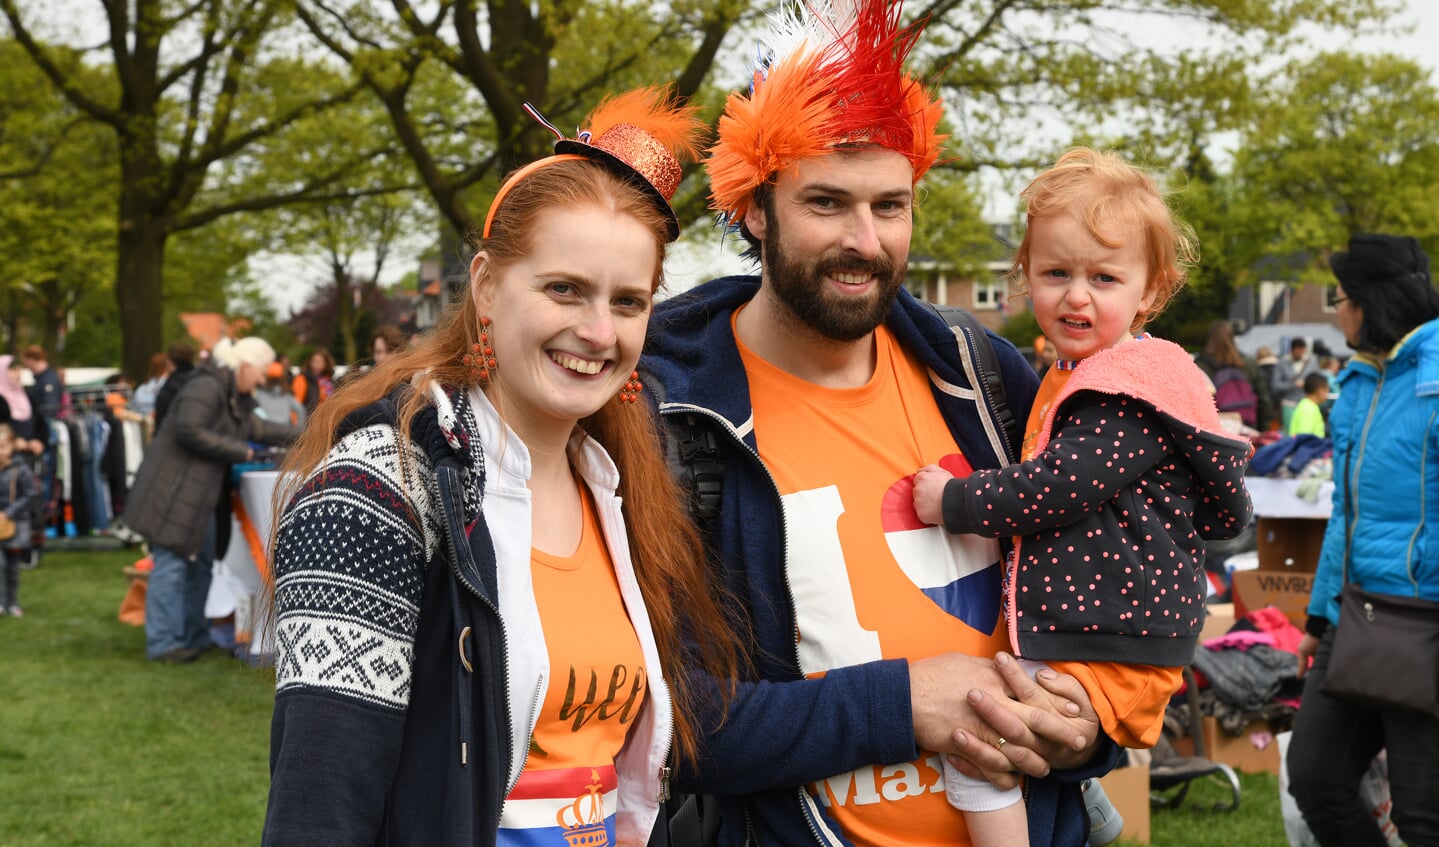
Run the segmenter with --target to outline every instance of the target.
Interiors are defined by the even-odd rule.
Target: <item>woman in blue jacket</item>
[[[1363,590],[1439,601],[1439,399],[1439,296],[1429,275],[1429,260],[1414,238],[1358,234],[1330,262],[1338,282],[1332,298],[1348,344],[1358,353],[1339,377],[1343,390],[1330,416],[1336,487],[1300,651],[1300,672],[1306,683],[1288,756],[1291,791],[1315,836],[1324,847],[1381,847],[1387,842],[1358,796],[1358,783],[1376,754],[1387,747],[1394,820],[1402,839],[1412,847],[1439,844],[1439,805],[1433,802],[1432,787],[1439,778],[1439,719],[1400,709],[1378,709],[1331,697],[1321,689],[1328,670],[1339,616],[1338,598],[1346,575]]]

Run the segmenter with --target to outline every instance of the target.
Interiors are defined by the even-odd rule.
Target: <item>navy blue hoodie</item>
[[[644,382],[664,418],[688,415],[717,439],[726,458],[718,515],[701,527],[729,591],[743,609],[754,636],[756,680],[743,684],[721,728],[709,736],[698,774],[679,773],[679,789],[719,795],[722,817],[721,844],[849,844],[824,809],[803,786],[865,765],[907,762],[916,758],[907,660],[883,660],[832,670],[819,679],[805,679],[797,663],[793,601],[787,585],[783,515],[778,488],[760,460],[753,430],[748,384],[732,330],[731,316],[760,290],[758,277],[729,277],[710,282],[656,306],[641,367]],[[1000,467],[1013,461],[988,400],[974,390],[973,338],[952,328],[929,308],[901,290],[885,322],[900,345],[931,372],[935,399],[959,448],[975,468]],[[1104,737],[1090,767],[1028,782],[1026,794],[1033,846],[1079,847],[1087,841],[1089,826],[1078,782],[1112,768],[1120,750]],[[1007,402],[1019,420],[1026,420],[1038,383],[1032,369],[1012,345],[991,333],[989,338],[1001,365]]]

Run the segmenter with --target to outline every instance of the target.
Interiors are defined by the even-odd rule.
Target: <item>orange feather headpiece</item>
[[[722,214],[731,226],[738,226],[751,206],[756,189],[800,160],[826,154],[837,145],[849,143],[875,145],[901,153],[911,161],[915,183],[934,165],[946,136],[936,133],[943,109],[939,100],[903,71],[903,64],[922,29],[922,22],[906,28],[900,25],[901,0],[807,0],[797,18],[779,18],[766,58],[754,74],[749,94],[731,93],[718,124],[718,142],[711,148],[706,163],[711,185],[711,207]]]
[[[569,139],[528,103],[524,104],[525,111],[556,134],[555,155],[525,165],[511,174],[497,192],[486,218],[483,235],[488,238],[496,212],[505,196],[522,179],[540,168],[562,161],[587,159],[604,167],[642,190],[668,218],[669,241],[679,237],[679,223],[669,203],[683,178],[681,160],[696,161],[699,154],[699,142],[704,126],[693,107],[673,105],[669,90],[663,87],[645,87],[607,98],[597,106],[586,121],[589,128],[578,132],[576,139]]]

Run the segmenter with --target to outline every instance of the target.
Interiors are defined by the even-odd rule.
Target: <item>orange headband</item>
[[[555,155],[531,163],[515,171],[502,185],[493,200],[482,231],[483,238],[489,238],[495,213],[505,197],[521,180],[538,169],[561,161],[582,160],[591,162],[639,188],[666,218],[667,242],[678,238],[680,226],[670,202],[682,179],[681,158],[693,161],[698,154],[698,139],[703,127],[694,107],[673,105],[668,87],[649,86],[604,99],[587,118],[589,128],[578,133],[577,138],[569,139],[528,103],[524,104],[525,111],[556,135]]]
[[[522,179],[543,167],[563,161],[582,160],[587,157],[576,154],[558,154],[534,161],[516,170],[502,185],[493,199],[485,220],[482,237],[487,239],[490,235],[493,221],[501,202],[507,195]]]

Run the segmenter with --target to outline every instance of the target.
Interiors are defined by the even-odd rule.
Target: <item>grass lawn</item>
[[[1287,847],[1280,809],[1277,776],[1265,773],[1239,773],[1242,789],[1239,809],[1234,812],[1211,812],[1204,807],[1229,800],[1229,791],[1215,782],[1196,781],[1179,809],[1151,809],[1151,844],[1166,847]]]
[[[20,594],[27,616],[0,622],[0,799],[0,845],[146,845],[150,847],[258,844],[268,788],[268,730],[273,697],[273,676],[214,650],[190,665],[157,665],[144,659],[143,630],[120,623],[115,616],[128,583],[121,570],[139,557],[135,551],[48,553],[39,569],[22,573]]]
[[[259,842],[268,785],[268,734],[273,688],[272,672],[252,669],[217,651],[190,665],[162,666],[144,660],[143,630],[120,623],[115,616],[127,584],[121,569],[139,557],[136,551],[49,553],[40,569],[22,573],[21,597],[28,614],[22,619],[0,618],[0,822],[0,846],[69,845],[76,847],[167,847],[253,845]],[[1152,812],[1152,844],[1164,847],[1284,847],[1275,778],[1265,775],[1245,775],[1242,803],[1238,813],[1198,812],[1193,801],[1219,801],[1221,792],[1200,784],[1181,809]]]

